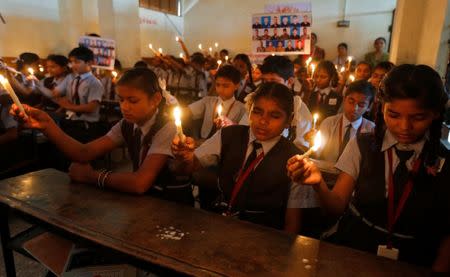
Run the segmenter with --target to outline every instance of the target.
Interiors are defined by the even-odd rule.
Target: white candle
[[[157,57],[159,53],[154,49],[153,50],[153,45],[151,44],[149,44],[149,50],[150,48],[152,52],[153,52]]]
[[[218,66],[217,69],[219,69],[222,63],[222,61],[220,60],[217,61]]]
[[[321,147],[322,143],[322,137],[320,131],[318,131],[314,139],[314,143],[312,147],[306,152],[304,154],[300,155],[300,159],[308,158],[312,153],[316,151]]]
[[[184,134],[183,133],[181,122],[181,110],[179,106],[177,106],[176,108],[175,106],[173,113],[175,121],[175,124],[177,128],[177,134],[179,138],[181,143],[184,143],[186,138]]]
[[[112,71],[111,73],[113,77],[113,78],[117,78],[118,74],[116,71]]]
[[[351,66],[352,58],[350,55],[347,60],[348,60],[348,70],[350,71]]]
[[[19,109],[25,115],[25,119],[28,119],[23,106],[19,100],[13,89],[10,84],[7,78],[0,74],[0,82],[4,88],[10,95],[13,101]]]
[[[227,56],[229,55],[225,56],[225,60],[227,64],[228,62],[229,56]]]
[[[306,61],[306,67],[308,67],[312,60],[312,57],[309,57]]]
[[[319,117],[318,113],[315,113],[313,116],[313,129],[316,129],[316,124]]]
[[[215,48],[218,48],[219,44],[218,42],[215,42]]]

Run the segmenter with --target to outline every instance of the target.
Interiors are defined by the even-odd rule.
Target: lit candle
[[[321,147],[322,143],[322,138],[321,133],[319,130],[315,136],[314,140],[313,145],[308,151],[301,155],[300,155],[299,159],[301,159],[308,158],[312,153],[316,151]]]
[[[215,42],[215,48],[218,48],[219,44],[218,42]]]
[[[179,106],[177,106],[176,108],[175,106],[173,113],[175,121],[175,123],[177,130],[177,134],[179,138],[181,143],[184,143],[186,138],[184,134],[183,133],[181,122],[181,110]]]
[[[355,76],[354,75],[350,75],[349,78],[350,83],[354,82],[355,80]]]
[[[39,70],[42,74],[44,71],[44,67],[43,66],[39,64]]]
[[[163,53],[163,49],[161,48],[159,48],[158,51],[161,55]]]
[[[13,101],[19,109],[25,115],[25,119],[28,119],[23,106],[19,100],[13,89],[10,84],[7,78],[0,74],[0,82],[4,88],[9,94]]]
[[[225,56],[225,60],[227,64],[228,62],[229,56],[227,56],[229,55]]]
[[[28,71],[30,75],[34,75],[34,69],[30,67],[29,66]]]
[[[209,47],[209,53],[211,54],[213,49],[211,48],[213,47]]]
[[[218,118],[221,118],[222,116],[223,107],[222,104],[219,104],[217,108],[217,112]]]
[[[316,66],[315,64],[311,64],[311,78],[315,77],[314,76],[314,74]]]
[[[352,58],[350,55],[347,60],[348,62],[348,70],[350,71],[351,66]]]
[[[344,73],[345,72],[345,68],[343,65],[340,70],[340,73]]]
[[[177,35],[175,38],[176,42],[179,42],[179,37]]]
[[[313,116],[313,129],[316,129],[316,124],[319,117],[318,113],[315,113]]]
[[[149,44],[149,50],[150,48],[152,52],[157,56],[160,54],[154,49],[153,50],[153,45],[151,44]]]
[[[179,56],[180,58],[184,58],[184,54],[182,53],[180,53]]]
[[[217,61],[218,66],[217,69],[219,69],[222,63],[222,61],[220,60]]]
[[[201,42],[198,46],[199,50],[202,50],[202,45]]]
[[[112,71],[111,73],[113,77],[113,78],[117,78],[118,74],[116,71]]]

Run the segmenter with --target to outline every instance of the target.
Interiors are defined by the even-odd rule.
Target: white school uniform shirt
[[[220,130],[207,140],[195,150],[194,154],[202,166],[205,167],[215,166],[219,164],[222,144],[221,138],[221,130]],[[292,182],[290,188],[288,199],[287,208],[308,208],[319,207],[319,202],[311,186],[304,186],[296,182]],[[280,135],[270,140],[264,141],[258,141],[262,146],[262,151],[267,154],[278,142],[281,137]],[[250,128],[249,130],[249,142],[245,159],[247,159],[253,150],[253,143],[256,139]],[[258,156],[261,153],[257,153]]]
[[[207,82],[206,77],[204,72],[199,72],[191,66],[187,66],[184,70],[179,82],[179,87],[183,88],[194,89],[198,91],[197,96],[201,98],[207,95]],[[193,92],[181,89],[180,89],[179,93],[185,95],[190,94],[194,95]]]
[[[101,103],[103,97],[104,89],[102,83],[90,72],[79,75],[81,77],[78,90],[80,101],[80,105],[87,104],[93,101],[97,101]],[[98,122],[100,118],[100,106],[99,104],[95,111],[91,113],[81,113],[79,116],[74,113],[70,116],[70,120],[81,120],[91,122]],[[67,98],[74,104],[74,99],[76,84],[76,75],[70,83],[69,89],[67,94]]]
[[[172,153],[171,148],[172,141],[176,134],[176,127],[173,121],[169,121],[153,136],[150,147],[147,152],[146,157],[152,154],[161,154],[173,157]],[[115,143],[119,146],[125,144],[125,140],[122,134],[121,127],[123,119],[122,119],[112,127],[106,135],[108,137]],[[154,116],[149,120],[141,126],[134,124],[133,130],[140,128],[142,133],[141,138],[141,144],[145,135],[150,131],[151,127],[155,124],[157,111]],[[138,156],[141,157],[141,155]]]
[[[320,89],[316,87],[314,90],[315,93],[317,91],[319,94],[320,100],[322,100],[322,97],[326,97],[330,94],[332,89],[330,85],[329,87],[322,89]]]
[[[341,113],[336,115],[328,117],[322,121],[319,129],[321,133],[325,146],[321,148],[316,152],[317,156],[321,156],[323,160],[329,161],[334,163],[338,160],[339,156],[339,151],[340,143],[343,139],[346,131],[346,126],[351,123],[350,135],[350,139],[355,137],[359,128],[361,127],[360,133],[368,133],[372,132],[375,126],[373,122],[361,117],[355,121],[351,122],[347,119],[343,113]],[[341,135],[339,138],[339,128],[341,128]]]
[[[414,152],[410,159],[406,163],[408,170],[412,170],[414,161],[418,158],[423,148],[426,141],[426,137],[413,144],[400,144],[389,130],[386,130],[383,140],[381,150],[384,154],[385,162],[385,197],[387,198],[388,194],[389,174],[388,149],[393,149],[392,154],[392,162],[393,166],[392,171],[393,173],[400,162],[393,147],[396,147],[400,150],[413,150]],[[339,170],[346,173],[352,177],[356,183],[360,172],[361,154],[356,138],[352,138],[349,142],[335,166]]]
[[[61,78],[56,79],[52,80],[55,85],[54,89],[53,90],[57,92],[62,96],[66,96],[69,89],[71,83],[74,77],[74,74],[70,73],[65,76]],[[38,84],[38,88],[37,88],[42,94],[48,98],[53,98],[53,91],[48,89],[44,86],[44,80],[46,79],[42,79]]]
[[[203,118],[203,121],[201,129],[201,138],[207,138],[211,131],[213,127],[213,121],[217,114],[217,108],[221,103],[223,108],[222,115],[226,116],[235,123],[238,123],[246,113],[246,110],[244,104],[238,101],[233,97],[229,99],[224,101],[221,97],[215,96],[207,96],[193,103],[188,106],[192,114],[192,118],[194,120]]]

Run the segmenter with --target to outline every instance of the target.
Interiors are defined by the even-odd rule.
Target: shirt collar
[[[329,95],[331,91],[331,87],[329,85],[329,87],[322,89],[320,89],[316,88],[316,92],[317,90],[320,94],[324,94],[328,96]]]
[[[151,128],[154,124],[156,120],[156,115],[158,114],[158,110],[157,110],[150,120],[149,120],[142,125],[143,126],[139,126],[136,124],[134,124],[134,131],[136,128],[140,128],[143,136],[144,136],[149,132]]]
[[[223,108],[228,108],[234,101],[235,103],[235,97],[233,96],[229,99],[228,99],[224,101],[219,95],[218,99],[218,103],[223,105],[225,107]]]
[[[260,143],[261,144],[265,155],[277,144],[281,137],[281,135],[279,136],[277,136],[269,140],[263,141],[256,140],[256,138],[253,133],[250,127],[249,129],[249,145],[253,143],[253,141],[256,141]]]
[[[399,150],[412,150],[414,151],[417,156],[421,153],[426,140],[426,136],[417,142],[412,144],[400,144],[394,136],[389,130],[386,130],[384,137],[382,146],[381,151],[383,152],[396,145]]]
[[[359,127],[361,126],[363,118],[361,117],[358,119],[352,122],[350,122],[346,117],[344,113],[343,115],[343,128],[345,128],[349,123],[351,124],[353,129],[358,130]]]
[[[90,72],[82,73],[84,74],[77,75],[77,77],[79,76],[81,81],[82,80],[83,80],[91,76],[92,74],[93,76],[92,72],[88,71]]]

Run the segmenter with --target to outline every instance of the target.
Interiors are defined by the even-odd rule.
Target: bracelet
[[[101,184],[101,188],[103,189],[105,184],[105,181],[108,176],[112,171],[106,171],[102,180]]]
[[[101,179],[102,174],[104,174],[107,170],[105,169],[101,169],[103,170],[100,170],[97,180],[97,186],[100,187],[101,187],[100,179]]]

